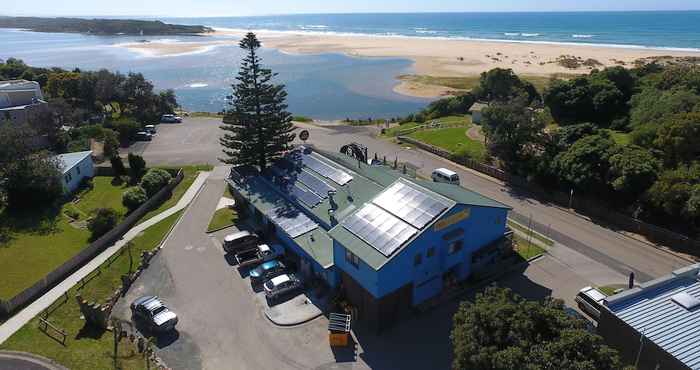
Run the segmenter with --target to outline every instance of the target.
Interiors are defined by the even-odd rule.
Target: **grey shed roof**
[[[79,163],[86,158],[92,154],[92,151],[85,151],[81,152],[77,152],[61,154],[55,156],[60,162],[62,173],[65,174],[73,168]]]
[[[692,369],[700,369],[700,307],[693,307],[687,303],[700,300],[700,263],[680,270],[674,271],[671,275],[642,284],[642,286],[608,298],[605,303],[610,311],[649,340],[653,342],[683,363]]]

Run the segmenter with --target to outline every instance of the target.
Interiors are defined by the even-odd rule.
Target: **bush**
[[[89,221],[87,226],[91,233],[91,239],[95,240],[107,233],[117,225],[119,216],[115,210],[110,208],[101,208],[96,211],[95,216]]]
[[[111,165],[114,175],[114,177],[117,178],[126,175],[127,173],[126,169],[120,156],[114,156],[110,158],[110,161]]]
[[[148,198],[145,190],[141,186],[138,186],[127,189],[123,194],[122,199],[122,203],[130,212],[136,209],[147,201]]]
[[[143,173],[146,167],[145,160],[140,156],[132,153],[128,153],[128,161],[131,173],[132,180],[135,184]]]
[[[148,197],[152,197],[154,195],[171,181],[172,177],[166,170],[156,168],[154,169],[150,169],[143,177],[139,185],[145,190]]]

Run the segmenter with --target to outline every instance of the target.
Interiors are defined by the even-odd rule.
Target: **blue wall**
[[[85,177],[92,178],[94,175],[94,166],[92,158],[89,154],[88,156],[64,174],[62,179],[65,189],[66,193],[72,193],[78,188],[82,181]],[[70,178],[70,181],[67,180]]]
[[[432,226],[401,251],[377,272],[363,262],[356,268],[345,261],[345,249],[334,242],[334,258],[336,267],[346,272],[376,297],[382,297],[410,283],[414,283],[413,301],[415,305],[439,293],[442,288],[443,274],[455,266],[455,277],[459,280],[464,280],[469,276],[471,264],[471,254],[475,251],[502,237],[505,232],[505,223],[508,209],[457,205],[440,219],[443,219],[468,208],[471,214],[468,218],[438,231]],[[459,240],[463,241],[462,249],[452,254],[448,254],[449,244]],[[464,230],[463,235],[446,241],[442,237],[460,228]],[[416,254],[421,254],[422,263],[418,266],[414,266]],[[430,247],[434,247],[434,255],[428,258],[427,253]]]

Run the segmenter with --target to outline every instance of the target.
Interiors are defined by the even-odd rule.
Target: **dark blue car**
[[[263,263],[254,269],[250,271],[249,275],[252,283],[256,284],[286,272],[285,267],[283,263],[277,260],[272,260]]]

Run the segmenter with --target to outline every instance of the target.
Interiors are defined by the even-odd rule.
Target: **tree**
[[[132,182],[137,182],[141,177],[146,167],[146,163],[144,159],[139,155],[134,154],[129,152],[128,157],[128,161],[130,169],[130,174],[132,178]]]
[[[154,195],[171,181],[172,177],[168,171],[161,169],[155,168],[149,170],[143,177],[139,185],[145,190],[148,197],[152,197]]]
[[[687,89],[678,88],[667,91],[661,91],[654,88],[646,88],[641,93],[634,95],[630,101],[630,125],[634,128],[647,124],[656,124],[662,117],[680,113],[691,112],[695,107],[700,106],[700,97],[693,92]]]
[[[692,220],[696,212],[697,197],[692,197],[697,194],[700,183],[700,164],[696,163],[691,165],[680,165],[678,168],[664,171],[659,175],[657,180],[645,194],[645,200],[657,213],[661,213],[661,217],[670,217],[676,220],[682,221]]]
[[[593,76],[589,77],[580,77],[570,80],[554,80],[543,96],[545,105],[550,108],[553,118],[559,123],[565,125],[586,122],[592,122],[600,126],[608,126],[618,116],[627,112],[626,103],[624,95],[613,82],[605,78]]]
[[[0,125],[0,187],[5,194],[8,208],[20,210],[19,209],[35,207],[43,207],[53,203],[63,195],[63,187],[59,161],[44,151],[34,151],[34,131],[25,125]]]
[[[514,97],[520,95],[526,95],[528,104],[536,100],[542,100],[539,94],[532,84],[526,81],[522,81],[511,69],[494,68],[494,69],[482,73],[480,77],[479,91],[481,96],[489,100],[508,101]]]
[[[110,158],[110,163],[115,177],[118,177],[125,176],[127,173],[126,169],[124,165],[121,157],[117,156],[114,156]]]
[[[554,131],[554,139],[557,145],[562,151],[567,149],[578,140],[586,136],[593,135],[598,133],[598,128],[594,125],[590,123],[583,123],[560,127]]]
[[[667,165],[673,166],[679,163],[687,163],[698,158],[698,154],[700,154],[700,113],[681,113],[666,118],[659,127],[656,133],[656,137],[653,143],[655,147],[662,151]]]
[[[505,162],[507,166],[513,169],[524,159],[528,157],[538,143],[541,134],[544,128],[544,123],[535,117],[532,110],[526,106],[525,97],[506,103],[493,103],[482,112],[482,127],[487,140],[488,149],[490,153]]]
[[[147,194],[143,188],[139,186],[135,186],[125,190],[122,196],[122,203],[130,212],[135,210],[143,204],[148,200]]]
[[[473,304],[463,302],[454,317],[451,338],[454,350],[453,369],[514,369],[621,369],[620,361],[616,351],[606,346],[601,337],[585,330],[585,323],[581,320],[567,315],[562,301],[550,299],[540,302],[525,300],[508,289],[493,287],[489,287],[482,293],[478,293]]]
[[[256,165],[262,170],[272,161],[282,156],[294,138],[292,116],[287,110],[286,98],[287,94],[283,85],[276,85],[271,82],[275,75],[272,71],[261,66],[261,59],[257,52],[261,45],[254,33],[248,33],[240,43],[240,47],[248,53],[243,60],[237,77],[237,81],[233,86],[233,98],[231,102],[232,108],[227,111],[224,117],[222,128],[225,132],[224,136],[220,139],[225,157],[220,159],[223,163],[237,165]]]
[[[660,169],[660,163],[648,150],[634,145],[631,145],[623,147],[616,153],[610,157],[610,182],[613,189],[621,193],[629,200],[633,200],[646,191],[655,181]]]
[[[578,189],[591,193],[609,190],[607,181],[611,165],[610,159],[618,150],[618,146],[605,130],[599,134],[587,136],[577,141],[567,150],[561,153],[555,157],[553,165],[559,178],[564,180]]]
[[[119,147],[119,140],[116,133],[112,130],[108,129],[103,129],[103,149],[104,157],[108,158],[112,158],[119,155],[119,151],[118,153]]]
[[[100,208],[96,210],[94,217],[89,220],[87,226],[91,233],[91,239],[94,240],[98,239],[116,226],[118,222],[119,216],[115,210],[110,208]]]
[[[440,99],[429,104],[421,113],[429,118],[427,119],[434,119],[452,115],[458,115],[467,114],[469,110],[475,101],[474,96],[470,93],[462,95]]]

